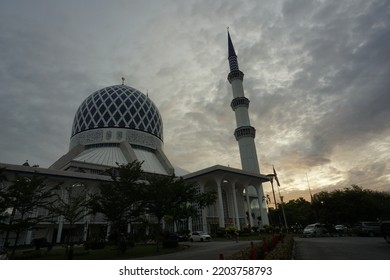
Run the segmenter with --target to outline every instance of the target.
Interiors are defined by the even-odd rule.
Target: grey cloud
[[[383,152],[389,133],[389,36],[388,0],[362,1],[283,1],[266,0],[258,1],[169,1],[162,4],[158,1],[133,1],[107,5],[99,1],[91,11],[87,4],[56,4],[50,1],[47,15],[42,15],[42,2],[38,1],[29,11],[27,1],[19,13],[9,11],[17,5],[13,2],[1,3],[0,16],[0,82],[2,86],[0,107],[1,129],[7,136],[1,138],[0,161],[20,163],[28,159],[46,167],[67,151],[74,113],[85,98],[99,88],[120,82],[120,77],[125,76],[127,84],[149,94],[163,116],[166,154],[173,162],[191,171],[217,163],[239,166],[238,146],[233,134],[235,127],[235,116],[230,107],[232,96],[230,86],[226,79],[228,72],[226,26],[230,26],[241,69],[245,74],[244,82],[245,94],[251,100],[249,111],[251,122],[257,131],[256,141],[261,165],[266,171],[276,164],[290,189],[302,183],[296,177],[309,170],[323,176],[320,169],[326,169],[333,173],[338,172],[329,184],[347,184],[354,178],[364,179],[365,168],[372,170],[368,179],[382,187],[388,179],[381,175],[389,172]],[[381,145],[369,157],[362,154],[373,145]],[[378,164],[374,166],[361,164],[362,158]],[[353,162],[344,159],[356,155]]]

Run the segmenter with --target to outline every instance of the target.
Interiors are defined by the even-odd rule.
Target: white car
[[[202,242],[205,241],[211,241],[212,239],[210,235],[208,233],[200,231],[195,231],[191,233],[189,239],[191,242],[198,241]]]
[[[314,224],[307,225],[304,229],[303,233],[306,237],[306,235],[313,236],[318,235],[316,234],[321,234],[326,233],[326,229],[320,224],[318,223]]]

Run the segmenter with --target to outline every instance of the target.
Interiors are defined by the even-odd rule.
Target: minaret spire
[[[228,57],[230,69],[230,71],[237,71],[239,70],[237,56],[230,36],[229,30],[227,31],[228,35]]]
[[[228,55],[229,59],[231,57],[237,57],[230,35],[229,30],[227,31],[228,35]]]

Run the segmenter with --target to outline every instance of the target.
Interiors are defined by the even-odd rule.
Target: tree
[[[300,197],[300,198],[288,201],[288,202],[284,204],[285,213],[286,215],[286,219],[290,222],[288,223],[292,226],[296,225],[300,227],[310,223],[313,222],[313,218],[311,206],[310,202],[306,201],[304,198]]]
[[[185,220],[187,225],[188,225],[189,218],[195,219],[201,216],[201,209],[213,204],[217,200],[217,196],[216,192],[199,192],[196,186],[190,184],[192,183],[184,182],[189,186],[187,187],[191,186],[191,192],[188,193],[189,197],[193,197],[189,201],[181,203],[177,207],[170,209],[168,214],[172,219],[175,223],[182,220]]]
[[[331,192],[327,192],[323,191],[314,195],[313,198],[313,209],[319,222],[331,224],[345,224],[352,225],[359,221],[370,220],[381,220],[390,218],[390,193],[386,192],[379,192],[362,188],[356,185],[352,185],[351,187],[340,190],[335,190]]]
[[[144,187],[143,195],[144,195],[146,212],[156,217],[157,221],[156,242],[157,250],[159,250],[159,245],[161,233],[161,224],[164,216],[170,216],[176,219],[184,217],[197,216],[200,209],[215,202],[216,198],[215,193],[200,193],[195,185],[185,181],[182,177],[178,178],[174,174],[169,176],[157,175],[149,175],[147,178],[148,183]]]
[[[80,221],[92,211],[89,206],[90,206],[93,199],[87,192],[86,186],[82,184],[74,184],[74,185],[62,187],[61,194],[56,194],[56,201],[48,207],[49,211],[54,214],[58,216],[62,216],[64,220],[68,222],[70,227],[70,233],[66,238],[67,248],[68,250],[73,233],[73,228],[76,223]],[[70,260],[72,257],[70,251],[68,257]]]
[[[3,194],[4,189],[5,191],[5,185],[4,187],[3,182],[7,180],[6,176],[3,174],[4,170],[4,168],[1,168],[0,171],[0,222],[8,218],[8,214],[6,211],[8,207],[5,200],[5,194]]]
[[[20,235],[23,231],[29,230],[39,223],[52,218],[39,212],[39,209],[46,209],[53,203],[55,194],[54,190],[57,186],[48,187],[45,183],[46,178],[35,175],[31,177],[26,177],[16,176],[16,179],[9,184],[10,185],[1,184],[0,195],[4,204],[11,212],[7,221],[1,223],[0,228],[6,232],[5,245],[8,244],[9,236],[11,232],[15,232],[15,240],[12,252],[14,254]]]
[[[111,235],[118,244],[122,253],[125,253],[126,247],[123,241],[127,232],[127,226],[139,218],[143,211],[142,189],[143,184],[140,180],[143,173],[141,169],[142,162],[134,161],[125,165],[118,165],[118,169],[111,169],[107,171],[111,178],[112,182],[100,184],[99,187],[99,193],[95,194],[94,198],[91,202],[90,205],[94,212],[98,212],[104,214],[105,218],[111,225]]]

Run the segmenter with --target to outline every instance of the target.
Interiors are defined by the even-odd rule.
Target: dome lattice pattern
[[[157,108],[149,98],[139,91],[126,85],[113,85],[97,91],[84,100],[78,109],[75,116],[72,129],[72,137],[80,132],[97,128],[126,128],[139,130],[153,134],[162,140],[163,138],[163,125],[161,116]]]

